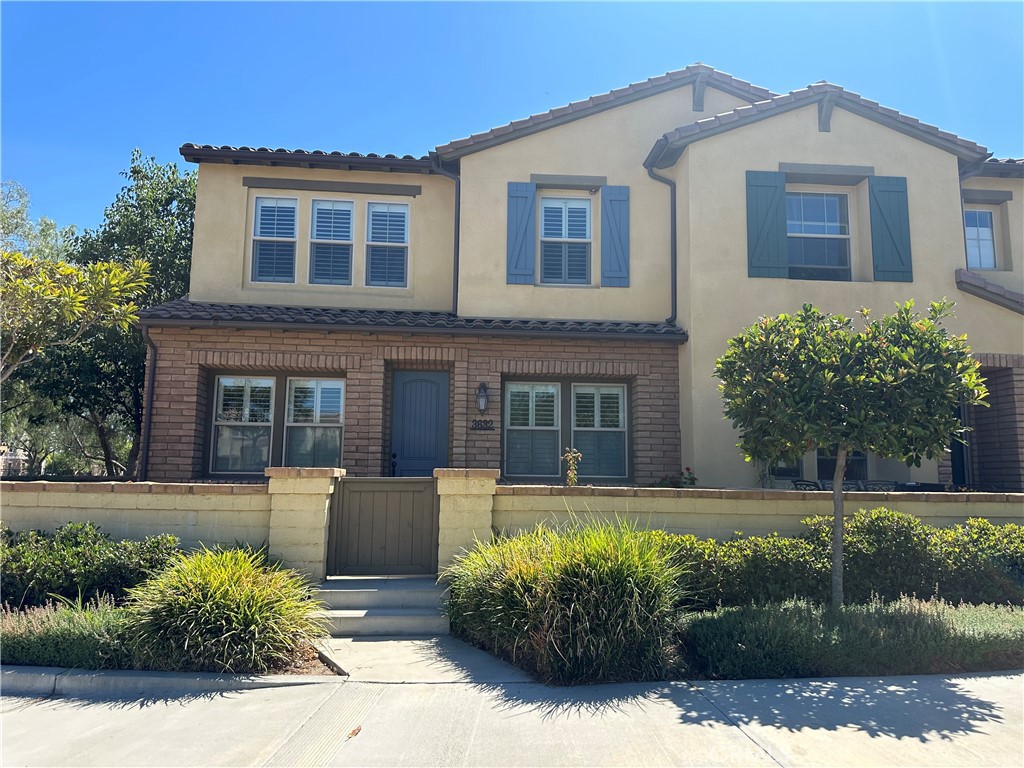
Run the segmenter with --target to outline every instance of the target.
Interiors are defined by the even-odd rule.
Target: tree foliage
[[[0,185],[0,250],[21,252],[38,258],[65,259],[69,256],[76,233],[74,226],[60,227],[52,220],[44,216],[35,221],[30,216],[30,198],[26,189],[15,181],[3,181]]]
[[[965,431],[957,416],[959,406],[981,404],[987,392],[979,373],[979,363],[971,357],[966,336],[951,335],[941,322],[952,313],[952,301],[932,302],[925,317],[914,311],[913,300],[899,305],[894,313],[874,319],[863,309],[864,329],[856,330],[849,318],[825,313],[807,303],[797,314],[763,318],[729,341],[727,351],[716,363],[715,375],[719,378],[726,416],[740,432],[739,447],[750,461],[799,460],[805,452],[821,447],[837,451],[833,490],[835,520],[833,546],[833,603],[842,604],[842,484],[847,458],[852,451],[870,452],[920,467],[921,459],[943,456],[951,441]]]
[[[32,361],[45,349],[74,343],[93,326],[127,328],[137,317],[137,306],[133,300],[145,290],[150,269],[145,261],[134,260],[126,266],[104,262],[96,262],[81,268],[63,262],[6,251],[0,255],[0,383],[6,381],[18,367]]]

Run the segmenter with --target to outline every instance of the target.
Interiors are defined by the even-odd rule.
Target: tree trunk
[[[107,476],[113,476],[117,474],[115,467],[115,461],[106,426],[102,418],[94,414],[90,413],[88,419],[93,426],[96,433],[102,450],[105,469]]]
[[[832,545],[832,570],[831,579],[833,608],[838,608],[842,606],[844,601],[843,588],[843,536],[844,520],[843,497],[843,483],[847,461],[848,451],[846,447],[840,446],[837,451],[835,471],[833,477],[833,511],[834,519]]]

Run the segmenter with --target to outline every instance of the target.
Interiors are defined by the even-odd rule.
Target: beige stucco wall
[[[1024,178],[995,178],[978,176],[964,180],[962,187],[966,190],[980,190],[1010,192],[1014,199],[998,205],[984,205],[965,203],[963,207],[992,211],[995,230],[997,268],[993,270],[975,270],[985,278],[1013,291],[1024,293]],[[962,266],[967,267],[965,260]]]
[[[113,538],[140,540],[150,535],[174,534],[186,548],[243,542],[258,548],[267,542],[270,528],[270,498],[264,485],[215,484],[99,483],[5,482],[0,487],[2,498],[0,521],[12,531],[38,529],[50,531],[68,522],[94,522]]]
[[[722,417],[721,399],[712,375],[715,359],[724,352],[727,340],[762,315],[794,311],[807,301],[829,311],[853,316],[862,305],[879,312],[891,311],[895,303],[913,298],[924,311],[932,300],[948,297],[957,301],[957,317],[947,323],[953,332],[966,333],[975,352],[1019,353],[1024,346],[1024,327],[1018,314],[957,290],[954,274],[965,262],[957,161],[953,155],[838,108],[832,114],[831,132],[818,132],[815,104],[690,144],[671,173],[680,185],[680,322],[691,334],[680,356],[683,464],[694,467],[702,483],[717,486],[756,485],[755,467],[744,462],[736,446],[737,434]],[[914,283],[872,282],[870,278],[870,247],[864,189],[850,190],[858,221],[851,221],[855,281],[841,282],[755,278],[747,277],[746,200],[746,170],[778,171],[779,162],[873,166],[876,175],[907,177]],[[887,461],[884,466],[869,467],[870,476],[880,479],[934,482],[939,474],[934,461],[918,469]],[[813,470],[813,460],[804,465]]]
[[[454,183],[448,177],[424,174],[368,172],[202,163],[199,168],[190,292],[192,301],[227,302],[300,306],[451,311],[454,237]],[[253,283],[250,279],[255,197],[290,197],[298,200],[295,284]],[[311,203],[313,199],[353,201],[352,286],[312,285],[308,282]],[[409,204],[408,287],[402,288],[365,286],[367,204],[372,201]],[[391,195],[243,187],[242,178],[251,177],[422,186],[422,193],[416,197]]]
[[[522,486],[498,487],[494,496],[493,526],[510,534],[527,530],[539,523],[554,525],[570,522],[572,518],[623,519],[642,527],[707,538],[728,539],[737,531],[747,535],[794,534],[806,529],[799,521],[813,515],[832,515],[832,498],[830,492],[804,493],[788,491],[723,491],[696,489],[575,488],[571,489]],[[917,494],[847,493],[845,509],[847,517],[860,509],[871,509],[883,506],[917,516],[930,525],[950,527],[971,517],[983,517],[997,524],[1023,522],[1023,494]]]
[[[669,315],[669,187],[649,178],[642,164],[658,136],[667,131],[746,103],[708,86],[704,112],[693,113],[691,86],[685,86],[465,156],[461,159],[462,199],[459,314],[471,316],[662,321]],[[531,174],[605,176],[608,184],[630,187],[630,288],[600,287],[600,195],[592,196],[592,286],[506,285],[507,213],[508,182],[529,182]],[[587,190],[565,194],[589,196]],[[538,199],[549,190],[538,190]]]

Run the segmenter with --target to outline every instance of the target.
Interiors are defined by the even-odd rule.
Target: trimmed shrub
[[[234,673],[263,672],[286,665],[300,647],[313,643],[325,634],[325,623],[320,614],[323,605],[313,599],[317,589],[297,572],[266,564],[264,553],[250,549],[204,550],[189,555],[177,553],[162,572],[128,591],[127,629],[135,654],[135,667],[173,671],[205,671]]]
[[[546,682],[562,684],[662,679],[671,665],[672,636],[681,595],[680,565],[672,563],[664,532],[640,531],[625,523],[592,522],[554,530],[541,526],[528,533],[480,544],[460,557],[443,573],[450,585],[448,612],[453,633],[526,670]]]
[[[744,679],[825,676],[861,676],[981,671],[1014,668],[1024,665],[1024,610],[1011,606],[971,605],[954,606],[938,600],[926,601],[906,597],[887,603],[876,599],[864,605],[845,606],[838,611],[804,600],[720,609],[712,613],[692,614],[684,620],[680,636],[688,666],[687,675],[717,679]]]
[[[717,603],[723,605],[736,605],[750,603],[776,602],[799,596],[820,600],[827,600],[830,572],[827,561],[822,561],[813,546],[805,539],[785,538],[774,534],[769,536],[735,539],[720,544],[717,555],[720,584]]]
[[[130,655],[124,644],[125,610],[115,607],[110,598],[103,598],[88,604],[48,604],[19,611],[4,607],[0,608],[0,663],[7,665],[28,665],[68,667],[88,669],[125,668],[130,667]]]
[[[141,542],[127,540],[113,541],[93,523],[69,523],[60,527],[51,535],[41,531],[12,532],[6,529],[0,530],[0,591],[3,601],[17,607],[43,605],[55,596],[74,601],[81,599],[90,600],[105,595],[121,601],[127,590],[164,566],[179,545],[179,539],[169,535],[150,536]]]
[[[1024,603],[1024,527],[1014,524],[994,525],[986,519],[971,518],[964,524],[945,529],[933,529],[931,543],[941,562],[942,574],[939,580],[939,590],[944,598],[951,601]]]

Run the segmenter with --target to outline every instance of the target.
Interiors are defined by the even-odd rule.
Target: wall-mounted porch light
[[[486,383],[481,382],[476,391],[476,404],[481,414],[485,412],[489,403],[489,395]]]

